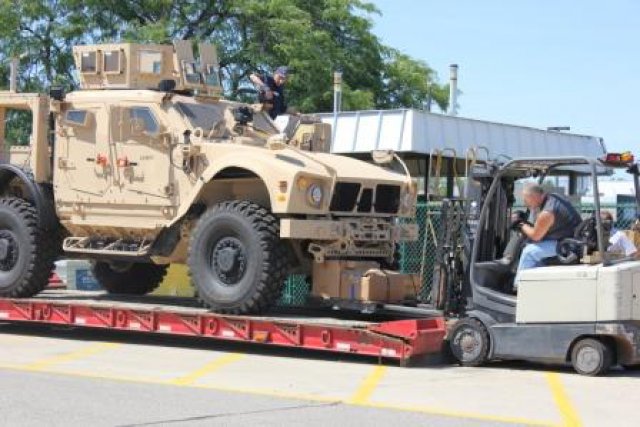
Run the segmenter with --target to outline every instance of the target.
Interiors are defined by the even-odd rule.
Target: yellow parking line
[[[192,384],[200,378],[206,375],[216,371],[225,366],[241,359],[245,355],[237,353],[231,353],[215,359],[201,367],[186,375],[169,381],[170,384],[177,385],[188,385]]]
[[[581,426],[582,424],[576,411],[571,402],[561,381],[560,375],[557,373],[550,372],[545,374],[549,386],[553,395],[556,405],[562,416],[562,426],[573,427]]]
[[[367,377],[363,381],[352,397],[347,401],[352,404],[363,404],[367,403],[386,372],[386,366],[379,365],[374,367]]]
[[[118,343],[96,343],[84,347],[78,350],[63,354],[39,360],[30,364],[22,365],[22,369],[32,371],[40,371],[51,366],[88,357],[120,346]]]
[[[327,402],[351,404],[357,406],[420,413],[458,419],[466,419],[522,425],[553,427],[557,426],[553,422],[486,414],[473,413],[422,406],[404,406],[379,402],[356,404],[339,397],[334,397],[282,392],[272,390],[245,388],[237,388],[217,385],[201,384],[177,384],[159,379],[144,379],[92,372],[51,370],[47,373],[94,379],[100,379],[132,383],[140,383],[183,387],[214,390],[224,392],[257,395],[287,399],[303,400],[313,402]],[[0,369],[19,371],[31,371],[23,366],[4,364],[0,363]]]

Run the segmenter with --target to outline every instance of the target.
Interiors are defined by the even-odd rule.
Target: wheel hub
[[[469,330],[464,330],[461,334],[459,344],[462,351],[462,356],[464,360],[469,360],[473,359],[478,356],[478,355],[481,350],[481,339],[479,334],[477,331]]]
[[[10,271],[16,264],[18,257],[18,244],[14,234],[8,230],[0,230],[0,271]]]
[[[232,272],[237,269],[238,265],[238,250],[233,248],[224,248],[219,251],[218,256],[218,261],[220,269],[223,273],[228,273]]]
[[[233,285],[239,282],[244,275],[246,268],[246,254],[244,246],[241,241],[233,237],[227,237],[218,241],[215,245],[212,252],[212,258],[211,262],[213,270],[223,283],[229,285]]]
[[[600,356],[597,350],[587,347],[580,350],[577,356],[577,363],[579,367],[583,370],[588,372],[595,371],[600,363]]]

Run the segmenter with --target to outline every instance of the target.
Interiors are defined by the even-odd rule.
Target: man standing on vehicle
[[[524,203],[532,212],[537,213],[534,224],[529,224],[525,215],[520,215],[512,221],[512,228],[521,232],[528,239],[520,257],[515,283],[517,284],[520,271],[541,266],[544,259],[556,256],[556,248],[559,240],[569,237],[573,237],[575,228],[581,223],[581,216],[566,198],[554,193],[547,193],[542,186],[535,184],[527,184],[524,188],[523,193]]]
[[[286,113],[287,109],[287,105],[285,101],[284,91],[284,87],[287,81],[290,70],[285,66],[278,67],[273,75],[252,73],[249,78],[258,89],[260,102],[267,106],[269,116],[274,119],[279,115]]]

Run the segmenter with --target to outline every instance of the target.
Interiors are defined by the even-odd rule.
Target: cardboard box
[[[640,230],[626,230],[624,231],[627,237],[633,242],[637,249],[640,249]]]
[[[394,302],[416,298],[420,283],[420,279],[418,274],[408,274],[385,270],[373,269],[366,272],[362,279],[360,299],[367,301]]]
[[[391,276],[389,294],[389,301],[393,302],[416,298],[420,283],[420,278],[418,274],[407,274],[392,272]]]
[[[595,264],[599,264],[603,262],[602,254],[598,251],[594,251],[592,254],[583,256],[581,263],[594,265]],[[612,260],[621,259],[625,257],[624,253],[612,252],[607,251],[607,259]]]
[[[323,263],[314,263],[313,268],[313,276],[312,293],[323,298],[338,298],[355,300],[360,299],[361,289],[361,279],[368,270],[374,269],[380,266],[375,262],[361,261],[330,260]]]
[[[381,270],[375,269],[367,272],[361,279],[361,288],[360,299],[364,301],[387,301],[389,296],[389,282],[387,276],[383,274]]]

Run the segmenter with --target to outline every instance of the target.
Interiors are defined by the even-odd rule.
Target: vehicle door
[[[109,162],[109,130],[107,109],[106,105],[97,103],[78,106],[72,105],[62,113],[58,126],[55,150],[55,163],[56,173],[54,173],[55,196],[57,201],[76,205],[76,209],[80,209],[80,205],[90,205],[104,203],[108,199],[108,195],[112,182],[113,165]]]
[[[111,159],[115,166],[114,171],[114,195],[118,203],[128,205],[137,205],[140,209],[166,207],[173,204],[174,190],[171,179],[170,140],[162,121],[164,113],[156,104],[133,104],[112,107],[110,112],[111,134]]]

